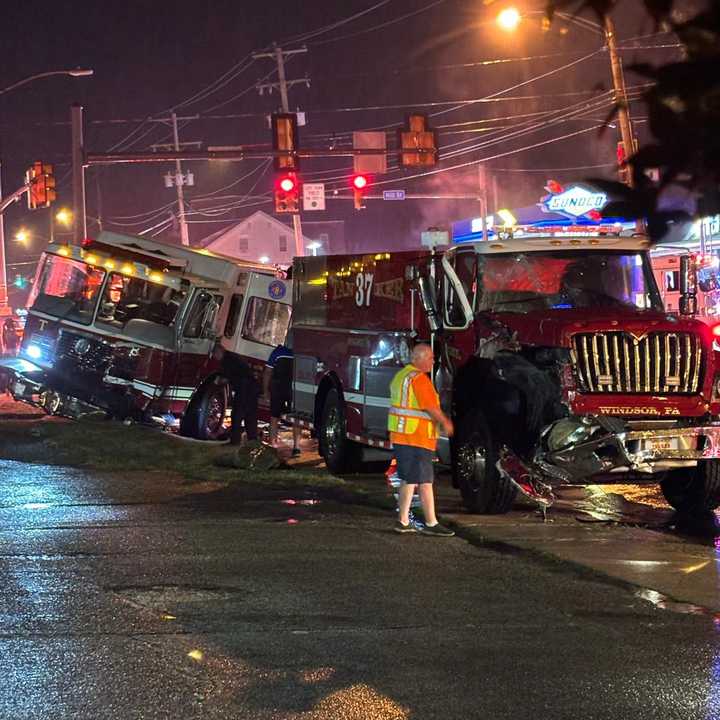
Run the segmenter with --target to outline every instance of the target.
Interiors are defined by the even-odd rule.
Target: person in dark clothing
[[[258,437],[257,418],[259,387],[250,367],[240,356],[225,349],[219,342],[215,347],[214,354],[215,358],[220,361],[222,374],[229,380],[233,393],[232,404],[230,444],[239,446],[242,442],[243,430],[248,441],[257,441]]]
[[[285,344],[278,345],[272,352],[267,361],[264,374],[264,396],[269,396],[271,413],[270,430],[270,441],[272,446],[277,446],[280,419],[283,414],[289,411],[292,399],[292,386],[294,359],[294,355],[288,338]],[[300,456],[299,441],[300,427],[293,424],[293,442],[292,457]]]

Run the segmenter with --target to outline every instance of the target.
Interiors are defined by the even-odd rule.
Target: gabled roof
[[[262,210],[258,210],[251,215],[235,224],[216,232],[201,240],[200,247],[206,247],[220,240],[225,236],[229,234],[235,234],[245,225],[249,222],[257,220],[262,220],[274,225],[279,232],[284,232],[293,233],[293,227],[285,223]],[[311,241],[305,235],[304,240]]]

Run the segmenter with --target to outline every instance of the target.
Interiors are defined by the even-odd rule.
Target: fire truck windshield
[[[29,305],[35,310],[60,318],[88,324],[92,321],[99,294],[105,275],[105,271],[76,260],[49,254],[44,257],[38,279],[29,300]]]
[[[167,326],[173,324],[185,297],[185,293],[145,279],[125,276],[119,273],[111,273],[104,290],[97,320],[115,326],[124,326],[129,320],[140,319]]]
[[[662,304],[646,254],[620,251],[555,251],[509,254],[478,255],[476,296],[473,304],[476,311],[515,312],[528,312],[551,309],[557,310],[595,308],[616,308],[629,307],[642,310],[650,309],[662,311]]]

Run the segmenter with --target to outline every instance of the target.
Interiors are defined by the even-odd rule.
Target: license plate
[[[16,382],[14,386],[14,391],[13,391],[15,395],[23,395],[26,387],[24,383]]]
[[[649,439],[641,441],[641,449],[657,452],[676,450],[680,449],[679,444],[679,438],[661,438],[659,439]]]

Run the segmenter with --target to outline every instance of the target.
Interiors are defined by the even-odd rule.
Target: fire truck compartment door
[[[293,393],[293,407],[296,412],[313,415],[314,411],[316,389],[316,378],[318,371],[318,357],[296,354],[294,364]]]
[[[365,367],[363,382],[364,396],[363,427],[366,432],[387,438],[387,421],[390,402],[390,383],[400,367],[394,366],[388,367]]]

